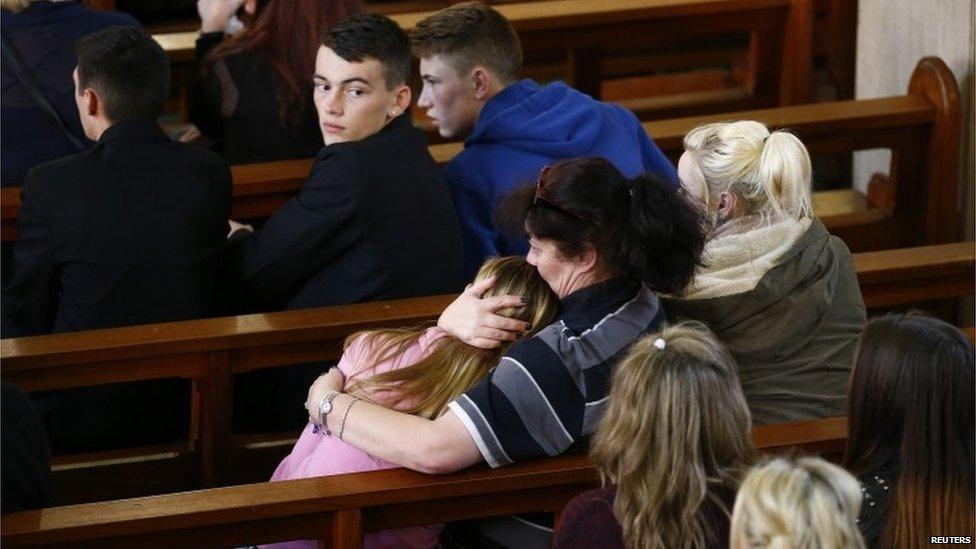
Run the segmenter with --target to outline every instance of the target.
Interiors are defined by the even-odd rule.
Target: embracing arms
[[[332,410],[326,417],[326,426],[333,436],[341,435],[344,441],[374,456],[408,468],[427,473],[444,473],[456,471],[480,462],[483,458],[472,436],[460,418],[452,410],[433,420],[394,411],[366,401],[359,401],[349,394],[339,394],[332,402]],[[501,345],[500,339],[512,340],[526,327],[524,322],[495,315],[494,311],[504,307],[519,306],[522,302],[521,296],[497,296],[483,299],[479,297],[493,284],[492,278],[468,287],[444,312],[438,323],[441,328],[469,344],[485,347]],[[318,411],[321,400],[332,391],[341,392],[344,380],[340,371],[333,369],[314,382],[309,391],[307,403],[310,411],[310,422],[321,424]]]

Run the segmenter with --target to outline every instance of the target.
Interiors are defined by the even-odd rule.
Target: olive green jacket
[[[755,424],[769,424],[842,415],[857,340],[865,321],[865,309],[849,249],[841,240],[830,235],[819,220],[814,219],[809,228],[782,257],[781,261],[763,275],[754,290],[709,299],[691,300],[664,297],[663,301],[669,320],[693,319],[706,323],[729,348],[737,362],[744,391]]]

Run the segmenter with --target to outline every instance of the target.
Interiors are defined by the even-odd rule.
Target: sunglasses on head
[[[544,166],[540,172],[537,182],[533,203],[533,207],[541,206],[556,213],[583,221],[593,226],[597,225],[590,218],[570,211],[559,206],[543,197],[543,191],[546,184],[544,180],[545,176],[551,171],[551,166]]]

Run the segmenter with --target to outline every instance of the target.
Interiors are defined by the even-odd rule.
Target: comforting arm
[[[381,459],[418,471],[432,474],[453,472],[484,461],[473,439],[456,415],[449,411],[435,420],[431,420],[391,410],[367,401],[358,400],[349,394],[341,394],[332,401],[332,410],[327,416],[327,426],[332,436],[341,436],[342,440],[363,451]],[[336,368],[317,379],[310,389],[308,402],[311,422],[321,424],[318,414],[318,406],[323,397],[331,391],[340,391],[343,383],[342,375]]]

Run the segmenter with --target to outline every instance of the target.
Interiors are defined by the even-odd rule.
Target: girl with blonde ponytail
[[[614,372],[608,408],[590,445],[590,454],[606,487],[585,493],[572,500],[561,515],[552,546],[558,549],[598,547],[606,548],[661,549],[728,547],[729,518],[739,480],[754,459],[755,451],[751,437],[751,421],[733,361],[727,350],[704,325],[686,321],[639,339]]]
[[[865,311],[849,250],[843,242],[830,235],[813,213],[811,189],[812,172],[809,154],[800,139],[785,131],[772,131],[755,120],[707,124],[694,129],[684,137],[685,151],[678,164],[679,179],[687,199],[699,206],[710,227],[700,267],[685,290],[663,300],[671,318],[688,318],[706,322],[729,348],[739,365],[741,379],[754,421],[763,424],[841,415],[856,341],[865,320]]]

